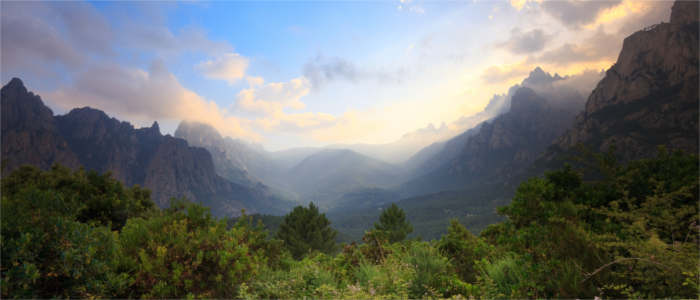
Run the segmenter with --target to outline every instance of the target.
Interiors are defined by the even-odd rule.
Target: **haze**
[[[671,1],[553,1],[470,1],[428,2],[403,0],[374,2],[217,2],[172,3],[154,2],[2,2],[2,82],[19,76],[59,115],[75,107],[91,106],[140,127],[159,121],[163,133],[173,133],[182,119],[210,124],[225,136],[261,144],[268,150],[315,146],[392,143],[411,133],[421,132],[420,142],[401,144],[408,148],[401,159],[436,141],[443,141],[477,124],[464,119],[482,111],[493,96],[504,94],[538,65],[548,73],[574,77],[588,74],[596,78],[574,84],[586,96],[600,77],[600,71],[610,67],[618,55],[624,37],[641,28],[667,20]]]

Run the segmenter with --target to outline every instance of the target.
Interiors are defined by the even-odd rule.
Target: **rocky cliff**
[[[3,173],[10,171],[22,164],[30,164],[45,169],[57,162],[73,168],[82,167],[100,172],[111,172],[114,177],[128,186],[138,184],[151,190],[153,200],[161,207],[168,206],[170,197],[184,197],[211,207],[215,215],[224,216],[237,215],[242,208],[257,212],[263,203],[274,202],[264,192],[228,181],[216,174],[211,155],[204,148],[190,147],[184,140],[162,135],[156,122],[149,128],[136,129],[130,124],[110,117],[102,111],[86,107],[75,109],[65,115],[54,117],[50,109],[44,105],[39,96],[29,93],[19,79],[14,79],[2,89],[2,151],[4,164]]]
[[[448,161],[431,172],[403,184],[402,191],[405,195],[418,195],[447,190],[455,190],[464,189],[474,185],[481,185],[495,180],[500,181],[506,180],[518,170],[525,168],[531,163],[558,137],[570,126],[582,104],[582,95],[571,96],[580,99],[545,99],[530,88],[522,87],[517,90],[512,97],[509,111],[493,120],[482,123],[479,128],[464,140],[458,152]],[[569,103],[565,106],[560,103]]]
[[[55,162],[74,168],[79,166],[78,159],[70,149],[64,138],[59,134],[55,124],[52,111],[44,105],[39,96],[27,91],[24,85],[20,79],[14,78],[0,90],[2,102],[1,107],[2,127],[1,131],[2,153],[2,173],[16,168],[23,164],[30,164],[45,169],[49,168]]]
[[[186,140],[191,145],[207,149],[212,155],[217,173],[227,179],[240,184],[247,185],[254,184],[259,181],[250,175],[248,169],[248,165],[257,158],[263,154],[255,151],[243,142],[229,138],[224,138],[212,127],[206,124],[195,122],[183,121],[178,126],[173,136]]]
[[[613,145],[623,160],[629,160],[654,155],[658,146],[684,150],[693,153],[698,153],[698,58],[699,54],[698,43],[698,1],[678,1],[673,5],[670,23],[658,24],[635,33],[625,39],[618,60],[608,71],[588,98],[584,112],[578,115],[574,127],[560,138],[548,154],[551,157],[571,149],[578,144],[582,144],[594,151],[604,151]]]

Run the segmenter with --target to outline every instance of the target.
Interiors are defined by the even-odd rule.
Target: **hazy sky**
[[[494,93],[505,93],[509,86],[522,80],[535,66],[564,75],[609,68],[618,55],[624,37],[651,24],[669,20],[671,1],[509,1],[403,1],[209,2],[1,2],[1,78],[4,83],[18,76],[57,113],[65,113],[73,107],[92,106],[141,127],[158,120],[164,133],[172,133],[181,119],[207,122],[226,135],[257,142],[272,150],[298,146],[314,146],[339,143],[386,143],[429,124],[455,126],[452,122],[481,110]]]

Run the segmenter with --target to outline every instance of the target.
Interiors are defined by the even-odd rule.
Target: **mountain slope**
[[[253,150],[250,146],[241,141],[228,138],[224,138],[212,127],[203,123],[183,121],[178,126],[174,133],[174,137],[183,139],[193,146],[205,148],[211,153],[217,173],[227,179],[243,185],[255,185],[259,180],[253,177],[248,170],[253,169],[252,165],[258,164],[265,160],[262,150],[258,151]]]
[[[396,183],[401,174],[397,167],[365,156],[350,150],[335,150],[327,149],[309,156],[289,171],[290,185],[302,196],[304,201],[313,201],[326,206],[344,194],[359,188],[370,187],[385,187]]]
[[[31,164],[44,169],[57,162],[75,168],[79,166],[100,172],[111,172],[115,178],[127,185],[139,184],[151,190],[154,201],[161,207],[168,206],[170,197],[185,197],[211,207],[214,214],[220,216],[237,215],[243,207],[256,212],[270,199],[261,191],[227,181],[215,173],[211,155],[205,149],[190,147],[185,140],[161,135],[157,122],[150,128],[135,129],[131,124],[111,118],[101,111],[90,108],[75,109],[66,115],[54,117],[38,96],[29,93],[19,79],[14,79],[2,89],[3,138],[2,151],[3,157],[8,163],[2,172],[8,172],[22,164]]]
[[[604,151],[612,145],[623,160],[631,160],[652,155],[660,145],[675,149],[680,149],[693,153],[698,152],[698,17],[698,1],[676,1],[673,6],[670,23],[661,23],[633,34],[625,39],[622,50],[615,65],[609,69],[590,96],[583,112],[578,116],[574,127],[561,137],[547,155],[551,159],[581,143],[594,151]]]
[[[409,181],[401,186],[404,195],[421,195],[440,191],[465,189],[472,185],[479,185],[496,180],[502,180],[512,176],[512,171],[524,168],[536,159],[573,121],[575,114],[579,109],[583,98],[578,94],[578,99],[563,101],[545,99],[529,88],[520,87],[512,97],[510,108],[508,112],[490,121],[482,123],[479,128],[458,140],[461,146],[455,145],[442,151],[436,158],[446,157],[450,159],[427,173]],[[573,103],[579,101],[580,105],[561,105],[560,102]]]

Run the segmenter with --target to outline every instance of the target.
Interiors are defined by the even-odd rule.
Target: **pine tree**
[[[335,239],[337,232],[330,227],[330,223],[324,214],[320,214],[318,208],[311,202],[308,208],[301,206],[295,207],[292,212],[286,215],[281,225],[277,234],[277,238],[283,241],[285,245],[295,259],[299,259],[312,250],[328,253],[332,252],[335,247]]]
[[[375,223],[375,230],[384,232],[387,236],[388,241],[392,243],[404,240],[408,234],[413,231],[413,227],[406,219],[404,211],[395,204],[393,202],[390,207],[384,210],[380,216],[379,223]]]

